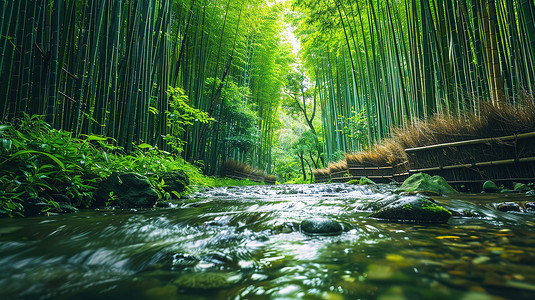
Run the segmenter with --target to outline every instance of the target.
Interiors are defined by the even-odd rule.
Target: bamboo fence
[[[486,179],[504,183],[513,181],[520,182],[535,182],[535,132],[521,134],[500,137],[477,139],[405,149],[407,154],[410,167],[409,174],[423,172],[432,175],[439,175],[443,177],[451,184],[459,186],[466,185],[471,190],[476,190]]]
[[[366,177],[379,183],[396,182],[402,182],[410,175],[422,172],[432,175],[438,175],[444,177],[446,181],[459,189],[463,186],[467,191],[477,191],[481,189],[481,183],[487,180],[492,180],[498,183],[521,182],[535,182],[535,132],[498,137],[469,140],[405,149],[409,161],[392,166],[362,166],[349,164],[347,169],[331,173],[329,177],[324,174],[316,178],[316,182],[346,182],[350,180]]]

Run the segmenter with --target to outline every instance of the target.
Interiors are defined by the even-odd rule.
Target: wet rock
[[[535,212],[535,202],[527,202],[526,204],[525,202],[525,207],[526,211],[531,212]]]
[[[124,173],[114,172],[105,180],[101,184],[100,188],[95,194],[97,201],[97,205],[104,205],[109,198],[110,192],[117,197],[110,205],[117,206],[122,208],[153,207],[156,202],[159,198],[158,194],[149,182],[148,178],[136,173]]]
[[[535,190],[532,190],[525,193],[527,194],[525,195],[530,196],[535,196]]]
[[[515,211],[520,212],[521,210],[520,205],[514,202],[504,202],[496,205],[496,209],[503,212]]]
[[[172,256],[172,266],[176,268],[176,267],[181,268],[195,266],[201,259],[198,257],[193,255],[181,253],[178,253]]]
[[[188,175],[182,170],[178,170],[176,171],[164,173],[161,177],[164,181],[165,185],[163,188],[166,192],[170,193],[171,197],[175,198],[179,198],[179,194],[185,191],[186,188],[190,183]]]
[[[56,194],[52,195],[53,199],[56,203],[55,206],[46,199],[42,197],[33,198],[29,198],[22,203],[24,210],[24,216],[52,215],[56,215],[70,213],[75,213],[79,210],[70,204],[70,199],[66,196],[60,194]],[[61,202],[56,200],[63,200],[66,202]]]
[[[489,193],[494,193],[499,191],[499,189],[497,185],[492,181],[488,180],[489,181],[485,181],[483,185],[483,191]]]
[[[306,219],[301,222],[301,231],[306,234],[313,235],[336,235],[341,234],[343,229],[340,223],[336,221],[326,218],[315,218],[311,219]]]
[[[443,177],[437,175],[432,177],[430,175],[423,173],[414,174],[404,181],[400,189],[405,192],[424,191],[431,191],[442,194],[451,194],[458,192],[448,184]]]
[[[409,196],[407,197],[401,197],[393,201],[370,215],[370,217],[396,221],[405,221],[421,223],[446,223],[451,216],[451,212],[433,202],[428,198],[424,198],[424,196]]]
[[[523,183],[514,183],[514,190],[517,191],[522,192],[520,193],[525,193],[532,190],[530,187]]]
[[[374,200],[363,203],[355,208],[359,209],[357,210],[372,211],[376,211],[400,199],[402,197],[399,195],[393,194],[379,200]]]

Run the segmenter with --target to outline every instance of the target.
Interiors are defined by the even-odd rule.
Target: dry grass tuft
[[[332,174],[342,172],[347,172],[348,170],[348,166],[346,161],[344,160],[339,161],[334,163],[329,163],[328,165],[328,169],[331,175]]]
[[[331,173],[330,173],[329,169],[325,168],[323,169],[316,169],[312,171],[312,173],[316,182],[323,182],[328,181],[332,178],[330,178]]]
[[[458,141],[492,137],[498,137],[535,131],[535,103],[531,97],[524,97],[518,105],[508,104],[503,104],[498,107],[486,102],[479,104],[480,108],[480,115],[466,114],[459,117],[455,117],[442,114],[436,115],[427,122],[421,121],[405,129],[395,129],[393,139],[397,143],[403,148],[412,148],[444,143],[454,142]]]
[[[245,179],[247,178],[253,181],[257,181],[258,182],[263,181],[267,183],[276,183],[277,177],[273,175],[269,175],[261,170],[255,169],[245,163],[232,160],[227,160],[222,164],[221,169],[221,176],[225,177]]]
[[[388,139],[381,144],[376,145],[372,150],[347,154],[345,154],[345,160],[349,166],[358,167],[383,166],[396,165],[405,162],[407,158],[406,153],[399,143],[392,139]]]

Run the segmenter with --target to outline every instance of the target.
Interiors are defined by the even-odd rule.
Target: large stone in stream
[[[177,194],[184,192],[186,188],[190,183],[188,175],[182,170],[176,170],[178,171],[169,172],[162,174],[161,178],[163,179],[165,184],[163,188],[166,192],[170,193],[171,197],[175,198],[179,198]]]
[[[389,198],[389,203],[370,215],[370,217],[394,221],[438,224],[447,222],[451,216],[451,212],[429,200],[431,199],[418,195],[416,196],[399,197],[397,200],[394,196]]]
[[[436,175],[432,177],[428,174],[424,173],[418,173],[414,174],[404,181],[400,189],[406,192],[428,191],[435,192],[441,194],[452,194],[457,192],[454,188],[449,185],[443,177]]]
[[[102,181],[100,188],[96,191],[97,205],[104,205],[109,200],[109,196],[112,191],[116,199],[109,203],[112,206],[117,206],[123,208],[140,208],[153,207],[156,202],[160,197],[149,181],[147,177],[141,175],[136,173],[125,173],[113,172],[106,180]]]
[[[301,231],[306,234],[313,235],[337,235],[342,233],[343,229],[341,225],[336,221],[326,218],[314,218],[310,219],[306,219],[301,222]]]

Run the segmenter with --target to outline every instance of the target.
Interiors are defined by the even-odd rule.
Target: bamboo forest
[[[534,299],[535,290],[535,0],[0,0],[0,266],[0,299],[190,299],[194,300],[269,299],[347,300],[352,299],[452,299],[475,300]]]

